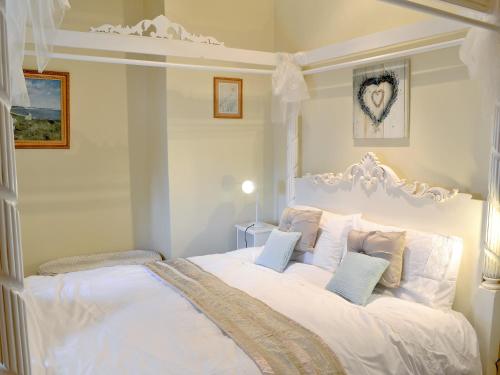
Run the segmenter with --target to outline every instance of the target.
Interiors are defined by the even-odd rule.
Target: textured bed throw
[[[39,275],[51,276],[64,273],[74,272],[87,270],[104,267],[108,267],[120,265],[139,265],[162,260],[161,256],[158,252],[143,250],[132,250],[126,251],[69,257],[53,260],[40,265],[38,271]]]
[[[231,287],[212,274],[203,270],[198,266],[185,259],[174,259],[163,262],[152,263],[147,265],[153,272],[180,291],[187,299],[210,319],[227,335],[232,338],[249,357],[253,359],[263,374],[329,374],[333,375],[345,373],[336,356],[320,337],[282,314],[277,312],[259,300],[252,297],[239,289]]]

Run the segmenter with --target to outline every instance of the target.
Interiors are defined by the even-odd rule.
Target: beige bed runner
[[[149,268],[160,277],[179,290],[186,298],[209,318],[253,359],[263,374],[346,374],[336,356],[320,337],[282,314],[275,311],[259,300],[238,289],[231,287],[212,274],[203,270],[198,266],[185,259],[175,259],[149,264]]]

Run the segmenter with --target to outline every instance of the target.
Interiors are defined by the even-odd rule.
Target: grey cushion
[[[331,291],[358,305],[366,305],[366,304],[382,274],[389,264],[387,260],[375,257],[371,257],[360,253],[348,252],[334,274],[334,275],[325,288]]]
[[[301,236],[294,250],[305,251],[313,251],[318,234],[320,220],[322,215],[322,211],[303,210],[299,210],[291,208],[287,208],[283,211],[279,225],[279,230],[287,232],[300,232]]]
[[[348,235],[347,246],[348,251],[367,254],[367,255],[384,259],[390,263],[379,281],[380,285],[390,288],[394,288],[399,287],[403,268],[403,254],[405,247],[405,240],[406,232],[384,232],[378,231],[366,232],[355,230],[351,230]]]
[[[262,252],[257,259],[255,263],[262,266],[273,269],[278,272],[283,272],[287,266],[293,252],[293,250],[301,234],[297,232],[284,232],[277,229],[273,229],[266,243]]]

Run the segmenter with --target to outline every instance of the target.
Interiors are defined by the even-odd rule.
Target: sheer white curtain
[[[52,43],[55,33],[61,22],[65,11],[70,8],[69,0],[6,0],[7,27],[8,31],[9,56],[11,85],[11,104],[16,105],[29,106],[29,101],[22,69],[24,54],[26,28],[30,27],[32,31],[36,54],[37,62],[37,67],[40,72],[44,70],[49,60],[49,55],[52,49]]]
[[[491,140],[491,150],[489,184],[488,207],[484,253],[483,277],[485,281],[484,285],[494,289],[500,289],[500,32],[491,31],[474,27],[469,31],[460,51],[460,58],[467,66],[471,77],[479,80],[482,88],[482,97],[484,120],[494,124]],[[500,20],[500,1],[496,0],[493,13],[485,17],[485,21],[498,24]]]
[[[286,199],[288,204],[292,203],[295,198],[294,178],[297,177],[299,165],[298,160],[298,119],[300,114],[301,104],[303,100],[309,99],[309,95],[306,83],[300,66],[301,54],[293,54],[280,53],[278,56],[278,63],[272,77],[273,91],[274,95],[278,96],[280,100],[281,120],[287,127],[287,180]]]

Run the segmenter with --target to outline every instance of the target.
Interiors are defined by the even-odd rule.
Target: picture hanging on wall
[[[353,70],[353,135],[355,139],[399,139],[408,137],[409,113],[409,73],[410,65],[408,59],[380,64]]]
[[[45,148],[68,149],[70,145],[69,118],[69,73],[65,72],[47,72],[40,73],[36,71],[26,70],[24,72],[30,105],[29,107],[12,106],[11,113],[13,119],[15,144],[15,148]]]
[[[222,118],[241,119],[243,115],[243,108],[242,97],[243,83],[242,79],[232,78],[214,77],[214,118]]]

